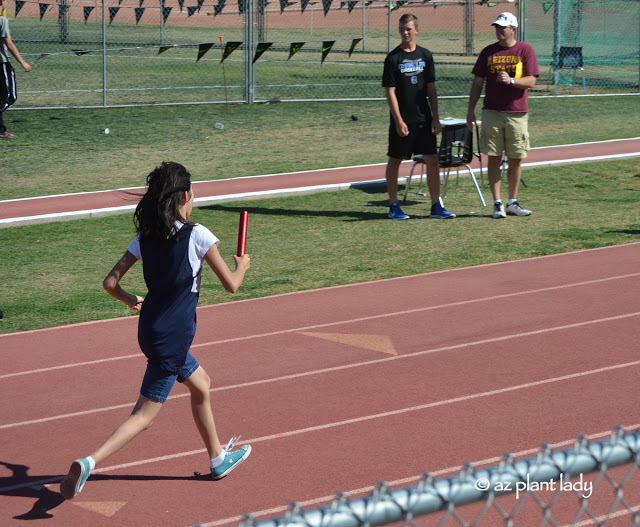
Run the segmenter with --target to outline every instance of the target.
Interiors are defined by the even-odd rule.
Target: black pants
[[[2,62],[0,65],[0,133],[6,132],[6,128],[4,124],[2,116],[4,111],[12,105],[17,100],[17,94],[15,78],[15,72],[12,66],[9,62]]]

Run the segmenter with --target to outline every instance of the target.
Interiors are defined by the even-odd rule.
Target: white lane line
[[[209,391],[216,392],[242,388],[301,378],[309,376],[378,364],[390,361],[401,360],[446,351],[451,351],[481,345],[536,335],[588,326],[593,324],[609,322],[639,316],[640,312],[626,314],[565,325],[496,337],[409,353],[367,361],[320,369],[277,377],[253,381],[214,388]],[[100,413],[117,409],[133,407],[134,402],[129,403],[48,417],[26,421],[0,425],[0,430],[42,423],[56,420]],[[189,397],[189,393],[170,396],[168,400]]]
[[[244,444],[254,444],[278,439],[284,436],[289,437],[343,426],[356,424],[377,419],[386,418],[428,409],[495,396],[522,390],[590,376],[622,369],[640,366],[640,360],[609,366],[511,386],[447,399],[359,417],[273,434],[255,438],[237,443],[238,447]],[[206,453],[206,449],[200,449],[140,460],[132,462],[94,469],[93,474],[98,474],[175,459]],[[0,494],[19,489],[60,481],[63,476],[25,483],[8,487],[0,488]]]
[[[640,272],[628,274],[562,285],[503,294],[467,300],[380,314],[326,323],[286,329],[276,331],[200,343],[192,345],[192,349],[235,342],[305,331],[319,328],[336,326],[390,317],[399,316],[433,310],[439,310],[447,308],[464,306],[477,303],[488,302],[513,297],[576,287],[586,286],[616,280],[622,280],[640,276]],[[0,375],[0,380],[3,379],[70,368],[95,365],[104,362],[137,358],[141,357],[140,353],[121,356],[36,369]]]

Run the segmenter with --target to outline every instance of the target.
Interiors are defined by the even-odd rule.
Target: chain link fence
[[[398,43],[397,22],[402,13],[411,12],[418,16],[420,24],[419,42],[435,54],[439,96],[468,96],[472,67],[479,50],[496,39],[491,24],[502,10],[512,12],[520,18],[520,38],[533,44],[538,53],[542,74],[535,91],[552,91],[553,65],[562,45],[582,46],[588,93],[638,93],[640,81],[640,0],[439,0],[207,0],[10,0],[7,11],[13,39],[34,70],[28,75],[19,75],[19,107],[61,107],[294,100],[382,99],[381,76],[384,55]],[[564,93],[582,93],[582,83],[574,83],[575,67],[557,72],[557,80]]]
[[[352,500],[344,493],[339,493],[330,506],[306,511],[299,503],[292,503],[284,516],[260,521],[251,515],[246,515],[239,527],[370,527],[400,522],[402,526],[506,526],[597,526],[640,525],[640,431],[625,434],[623,427],[616,427],[609,440],[590,443],[585,436],[577,437],[574,447],[554,452],[549,445],[543,445],[536,456],[519,461],[509,454],[505,454],[498,465],[484,469],[476,469],[470,464],[464,465],[457,476],[438,479],[426,472],[416,485],[393,490],[384,482],[377,483],[372,493],[365,497]]]

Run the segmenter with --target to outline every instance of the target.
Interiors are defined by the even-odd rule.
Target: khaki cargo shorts
[[[482,109],[481,135],[480,140],[482,153],[491,156],[502,156],[504,151],[509,158],[516,159],[525,159],[529,148],[528,113],[513,113],[501,112],[493,110]]]

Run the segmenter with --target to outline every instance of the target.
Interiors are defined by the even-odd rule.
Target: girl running
[[[190,391],[193,416],[210,458],[210,467],[213,480],[221,479],[246,459],[251,451],[251,446],[245,445],[234,451],[235,437],[223,448],[217,435],[210,400],[210,378],[189,351],[196,329],[196,309],[199,293],[203,259],[208,264],[228,292],[233,293],[240,287],[250,263],[249,256],[235,257],[235,270],[231,271],[218,251],[218,239],[204,226],[189,221],[194,199],[190,173],[179,163],[165,162],[147,176],[147,191],[137,206],[133,217],[138,235],[104,280],[103,286],[108,293],[134,310],[139,310],[138,342],[148,361],[138,400],[131,414],[91,456],[74,460],[60,487],[61,494],[68,500],[80,493],[93,468],[119,450],[152,424],[176,381],[183,383]],[[126,292],[118,283],[137,260],[143,260],[143,273],[148,292],[145,298]]]

